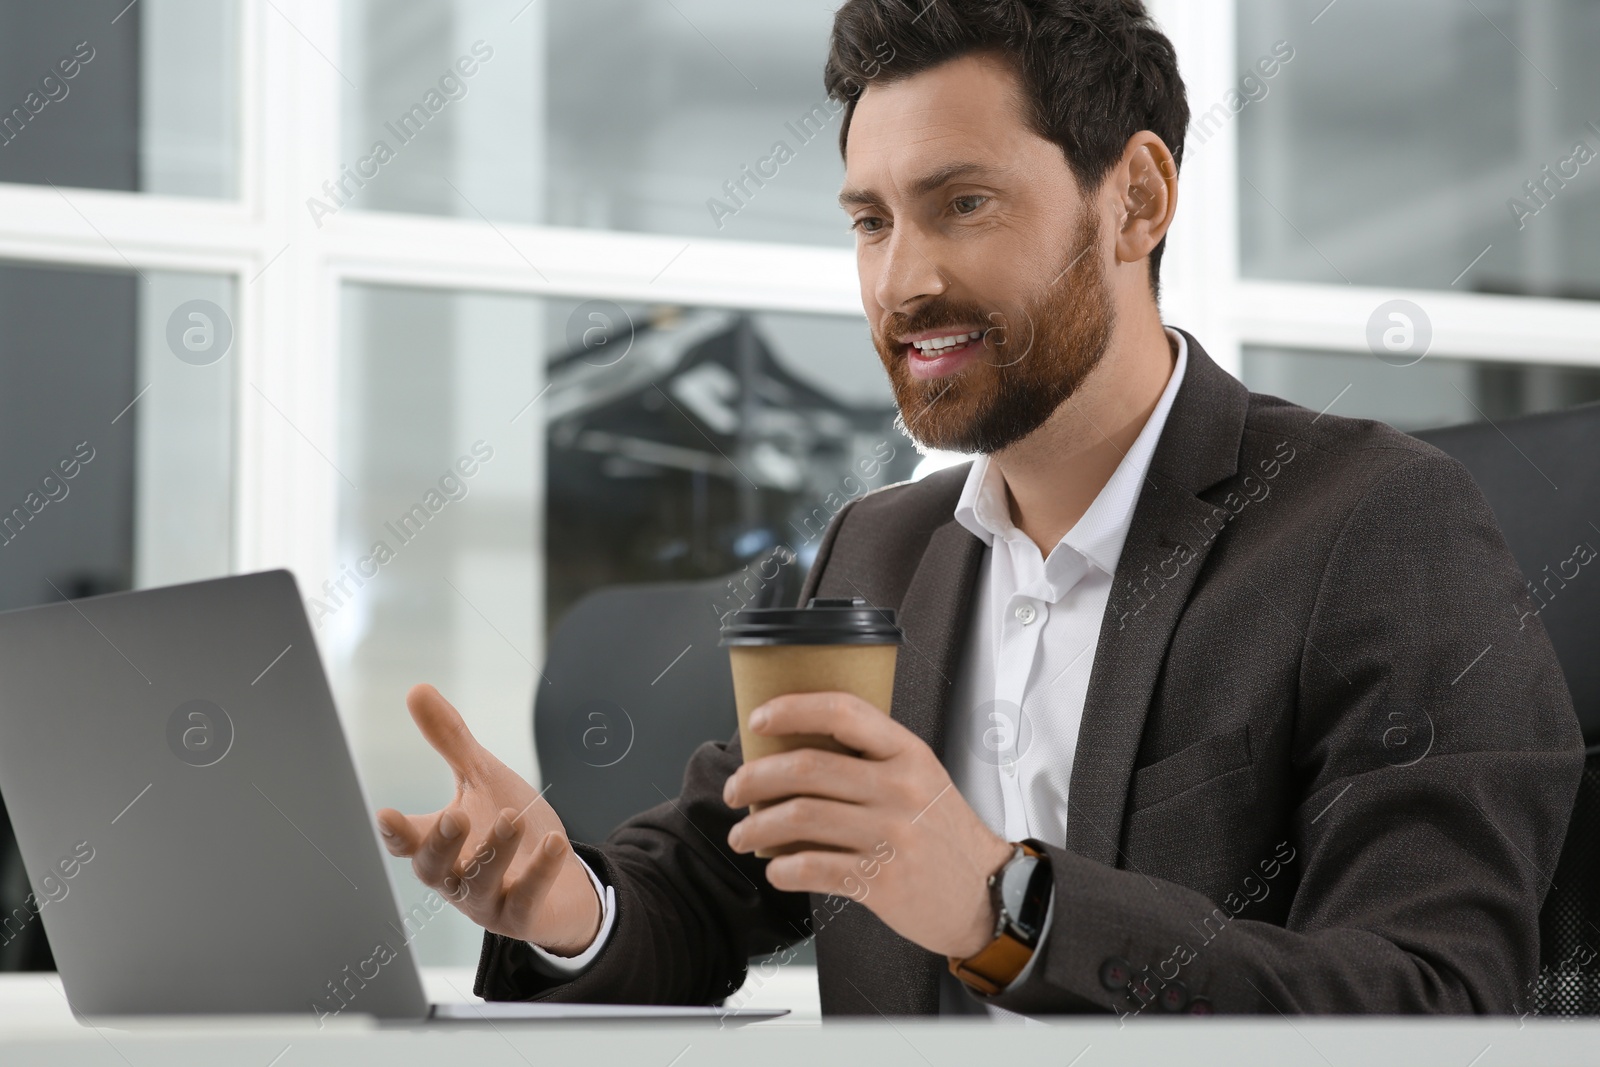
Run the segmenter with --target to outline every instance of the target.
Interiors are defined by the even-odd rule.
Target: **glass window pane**
[[[413,727],[402,698],[412,684],[432,681],[462,709],[475,733],[509,765],[533,779],[531,704],[549,630],[579,597],[607,585],[729,575],[784,543],[809,565],[828,519],[850,498],[908,476],[920,457],[893,426],[894,402],[863,323],[857,319],[349,285],[342,300],[340,488],[338,547],[334,573],[300,578],[372,803],[431,812],[449,799],[449,775]],[[469,965],[476,959],[482,932],[454,913],[441,914],[416,941],[424,963]],[[393,870],[407,904],[425,893],[401,860]]]
[[[662,4],[647,0],[608,0],[602,3],[548,5],[549,104],[551,161],[547,201],[551,223],[750,240],[854,246],[835,198],[844,176],[837,145],[839,121],[821,83],[834,5],[698,0]]]
[[[355,176],[324,205],[456,215],[517,222],[709,237],[851,246],[845,219],[833,199],[844,173],[837,151],[837,117],[822,89],[822,68],[832,16],[828,5],[743,3],[738,0],[620,0],[526,5],[526,0],[394,2],[390,0],[344,0],[345,68],[359,88],[346,94],[341,158]]]
[[[447,0],[345,0],[342,9],[343,70],[357,89],[345,87],[341,123],[340,171],[308,207],[316,216],[352,205],[360,209],[451,215],[529,223],[540,221],[544,134],[543,77],[544,4],[535,3],[518,15],[526,0],[470,3]]]
[[[144,587],[195,581],[232,573],[234,423],[237,392],[235,314],[237,285],[230,277],[145,270],[138,292],[139,367],[137,400],[121,421],[137,417],[134,584]]]
[[[1509,418],[1600,400],[1600,369],[1428,357],[1406,366],[1395,365],[1366,354],[1245,347],[1242,378],[1251,390],[1281,397],[1311,409],[1338,415],[1380,420],[1408,432],[1460,424]]]
[[[31,3],[26,0],[0,0],[0,181],[217,198],[237,195],[238,4],[213,0],[142,0],[138,3]]]
[[[894,426],[895,402],[863,322],[845,317],[549,301],[549,363],[548,618],[557,620],[575,600],[599,585],[716,577],[737,571],[782,545],[794,553],[803,572],[814,558],[823,528],[846,499],[909,477],[922,457]],[[598,306],[610,320],[632,326],[632,348],[623,361],[611,365],[616,342],[597,348],[570,324],[588,322]]]
[[[1586,0],[1405,0],[1343,0],[1321,14],[1296,0],[1239,0],[1239,60],[1249,76],[1229,101],[1195,101],[1194,149],[1237,112],[1240,125],[1243,272],[1252,277],[1600,299],[1600,89],[1600,6]],[[1273,63],[1286,49],[1293,59]]]
[[[0,569],[0,610],[57,599],[54,588],[83,595],[215,577],[229,573],[234,420],[233,283],[228,277],[147,270],[139,273],[0,263],[0,405],[0,537],[7,565]]]

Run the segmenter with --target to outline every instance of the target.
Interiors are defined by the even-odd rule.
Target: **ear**
[[[1117,167],[1110,176],[1108,190],[1117,198],[1120,223],[1115,244],[1118,263],[1134,263],[1145,259],[1162,241],[1174,220],[1178,197],[1178,170],[1171,151],[1160,137],[1151,131],[1141,131],[1131,138]]]

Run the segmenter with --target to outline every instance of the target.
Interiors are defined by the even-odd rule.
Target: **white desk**
[[[54,974],[0,974],[0,1041],[24,1028],[33,1026],[78,1027],[69,1009],[58,977]],[[760,982],[753,973],[738,995],[737,1006],[756,1008],[788,1008],[792,1014],[776,1021],[786,1025],[816,1025],[821,1017],[814,967],[793,965],[779,969],[772,977]],[[437,1003],[472,1002],[478,1000],[471,994],[476,970],[472,968],[424,967],[424,987],[429,1000]],[[0,1066],[7,1062],[0,1055]]]
[[[1110,1018],[1001,1029],[979,1020],[818,1023],[815,1017],[719,1031],[715,1023],[663,1025],[498,1024],[494,1026],[382,1028],[360,1018],[335,1019],[319,1030],[309,1018],[192,1019],[89,1028],[72,1019],[55,976],[3,975],[0,979],[0,1063],[10,1067],[138,1067],[240,1064],[249,1067],[346,1067],[351,1064],[441,1067],[530,1067],[572,1063],[592,1067],[698,1067],[717,1064],[768,1067],[888,1067],[971,1067],[975,1064],[1048,1064],[1052,1067],[1153,1064],[1163,1067],[1266,1065],[1273,1067],[1483,1067],[1588,1065],[1600,1062],[1600,1021],[1525,1020],[1274,1019],[1146,1019],[1121,1027]],[[434,1000],[469,1000],[472,974],[464,969],[430,969],[425,977]],[[809,975],[795,969],[768,983],[751,1003],[766,1005],[789,992],[803,1000]]]

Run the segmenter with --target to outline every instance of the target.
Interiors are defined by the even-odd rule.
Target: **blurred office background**
[[[576,599],[607,584],[725,576],[787,544],[808,564],[820,524],[843,498],[915,475],[923,459],[902,434],[858,305],[850,237],[833,198],[843,172],[820,75],[834,3],[823,0],[81,0],[0,0],[0,515],[13,516],[58,461],[85,443],[94,451],[61,496],[13,521],[0,548],[0,608],[287,565],[297,574],[372,803],[422,811],[446,802],[450,780],[412,728],[401,697],[415,681],[435,682],[507,763],[536,777],[528,714],[549,632]],[[1164,312],[1255,390],[1413,431],[1600,400],[1600,5],[1584,0],[1159,0],[1152,5],[1178,46],[1194,109],[1179,220],[1166,261]],[[452,915],[418,940],[424,963],[472,963],[479,934]],[[36,936],[0,944],[0,968],[46,961]],[[391,528],[431,493],[446,503],[409,539]],[[369,579],[351,579],[380,541],[390,550]],[[6,912],[27,890],[0,884]],[[407,903],[422,891],[395,865]]]

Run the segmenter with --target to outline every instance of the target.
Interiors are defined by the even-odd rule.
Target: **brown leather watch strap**
[[[987,996],[996,995],[1013,982],[1031,959],[1034,951],[1005,931],[978,953],[965,959],[949,958],[949,968],[952,974],[976,991]],[[1042,853],[1025,843],[1019,843],[1026,854],[1037,857]]]
[[[977,954],[965,960],[950,958],[950,970],[958,978],[975,990],[985,995],[996,995],[1016,979],[1034,952],[1007,933],[1002,935]]]

